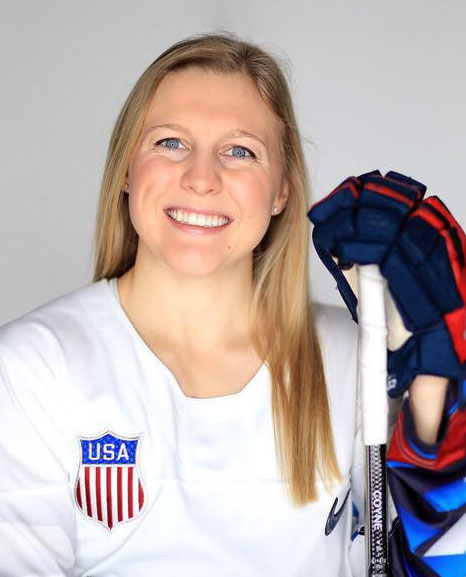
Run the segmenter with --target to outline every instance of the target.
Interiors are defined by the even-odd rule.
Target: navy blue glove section
[[[458,396],[460,405],[465,406],[466,319],[466,271],[465,267],[466,235],[441,200],[436,195],[426,199],[416,210],[411,213],[394,245],[381,266],[381,272],[387,279],[389,288],[406,328],[415,334],[400,349],[389,353],[389,373],[393,376],[390,394],[395,396],[403,392],[417,374],[429,374],[447,377],[458,382]]]
[[[325,198],[312,206],[308,213],[309,219],[314,223],[313,240],[317,253],[336,280],[338,289],[353,318],[357,322],[357,299],[342,271],[354,264],[378,264],[403,322],[404,326],[412,335],[388,354],[389,394],[396,397],[404,392],[417,374],[429,374],[448,377],[457,381],[459,386],[458,396],[460,403],[466,404],[465,366],[466,360],[466,273],[465,268],[466,236],[446,207],[436,196],[422,201],[427,187],[414,179],[392,171],[383,176],[376,170],[356,177],[349,177]]]

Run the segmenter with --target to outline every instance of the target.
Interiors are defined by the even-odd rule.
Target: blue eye
[[[250,158],[255,159],[256,155],[249,149],[243,146],[239,145],[235,145],[228,150],[238,150],[241,152],[239,154],[234,152],[232,155],[226,155],[233,158],[238,159],[245,159]],[[161,146],[164,148],[174,150],[183,150],[177,146],[176,147],[176,143],[180,144],[180,140],[174,137],[170,137],[159,140],[155,143],[155,146]]]
[[[256,158],[256,156],[252,151],[245,147],[238,145],[234,145],[230,150],[238,149],[242,149],[242,150],[247,152],[250,156],[246,156],[242,154],[237,154],[233,153],[232,156],[236,158]]]
[[[157,147],[158,145],[162,146],[162,142],[163,143],[167,142],[170,143],[176,142],[180,143],[179,139],[171,137],[169,138],[165,138],[160,140],[155,143]],[[169,149],[173,149],[178,150],[179,148],[170,144],[167,146],[163,146],[164,147]]]

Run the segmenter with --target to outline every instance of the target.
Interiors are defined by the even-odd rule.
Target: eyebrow
[[[243,136],[251,138],[256,140],[260,142],[267,148],[266,144],[261,138],[254,134],[238,128],[226,133],[224,137],[230,137]],[[181,125],[176,123],[164,123],[148,127],[144,132],[144,137],[150,132],[156,129],[161,128],[168,128],[185,132],[190,132]]]

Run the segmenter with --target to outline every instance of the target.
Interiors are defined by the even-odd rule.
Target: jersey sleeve
[[[9,347],[0,336],[0,546],[1,574],[6,577],[33,576],[57,577],[72,574],[74,563],[75,517],[70,496],[68,468],[64,462],[63,436],[54,414],[56,403],[53,392],[59,377],[57,373],[56,351],[50,350],[33,330],[22,342],[20,338],[15,347]]]
[[[398,514],[390,538],[392,569],[394,575],[413,577],[424,576],[459,577],[466,574],[466,411],[459,411],[452,387],[447,398],[438,442],[434,444],[423,443],[417,436],[407,396],[400,412],[387,454],[388,476],[390,489]]]
[[[317,313],[317,322],[326,372],[327,390],[329,398],[336,451],[340,454],[339,464],[347,482],[349,476],[350,493],[346,505],[348,513],[352,512],[352,519],[347,519],[350,524],[339,547],[345,547],[345,577],[365,577],[365,548],[364,535],[361,529],[364,525],[364,454],[360,429],[360,415],[357,376],[358,333],[357,324],[353,321],[345,308],[332,305],[319,304],[316,308]]]

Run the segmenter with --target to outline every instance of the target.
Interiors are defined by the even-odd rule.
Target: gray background
[[[428,185],[428,194],[438,194],[466,228],[465,179],[462,172],[466,157],[466,33],[466,4],[461,0],[315,0],[276,2],[268,0],[177,0],[172,2],[139,0],[1,0],[0,5],[1,72],[0,119],[1,179],[0,244],[1,248],[0,325],[53,298],[89,283],[92,275],[92,242],[100,181],[111,129],[123,102],[141,72],[170,44],[190,34],[229,30],[259,44],[288,62],[297,115],[304,137],[305,152],[316,200],[326,194],[347,177],[377,168],[383,173],[392,169],[412,176]],[[321,264],[311,254],[311,269],[314,300],[341,304],[334,282]]]

